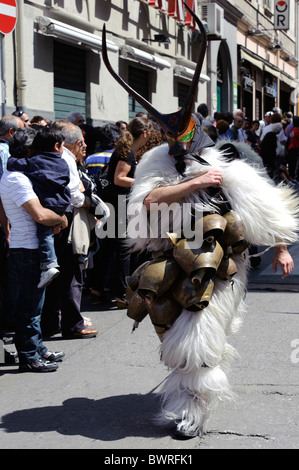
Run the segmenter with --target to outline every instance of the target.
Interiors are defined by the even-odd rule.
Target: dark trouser
[[[108,238],[104,238],[101,242],[101,247],[95,258],[95,265],[91,274],[91,288],[103,293],[107,273],[110,266],[111,259],[115,256],[115,264],[114,266],[116,283],[115,288],[116,297],[124,297],[126,290],[126,277],[131,274],[131,257],[130,248],[127,248],[126,239]]]
[[[66,334],[84,329],[84,320],[80,312],[82,295],[83,281],[83,272],[79,262],[79,256],[73,254],[72,247],[67,241],[72,219],[72,214],[67,214],[69,225],[60,234],[55,236],[55,248],[58,261],[60,268],[60,275],[46,288],[46,297],[42,315],[42,330],[44,335],[50,334],[58,330],[59,326],[59,311],[61,311],[61,325],[62,335]]]
[[[26,363],[37,360],[43,354],[47,352],[47,348],[43,344],[40,323],[42,309],[44,301],[45,290],[37,288],[40,277],[40,263],[38,250],[21,249],[11,249],[8,261],[8,273],[9,281],[14,286],[15,306],[15,318],[16,322],[15,329],[15,345],[18,352],[20,363]]]

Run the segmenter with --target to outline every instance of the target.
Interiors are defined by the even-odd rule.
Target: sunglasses
[[[17,117],[21,118],[21,117],[25,112],[22,110],[21,110],[17,113]],[[28,121],[29,123],[29,119],[27,119],[23,121],[27,123]]]

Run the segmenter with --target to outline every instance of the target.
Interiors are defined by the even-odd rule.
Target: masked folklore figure
[[[248,261],[247,248],[250,244],[275,247],[273,268],[281,267],[283,279],[293,270],[293,261],[286,246],[297,241],[298,219],[298,199],[288,187],[274,185],[263,169],[258,169],[245,160],[228,158],[225,153],[215,148],[214,144],[201,128],[199,119],[192,112],[206,47],[206,32],[197,16],[187,7],[200,28],[202,40],[200,56],[185,104],[178,112],[166,115],[159,112],[120,78],[111,67],[107,55],[105,27],[103,31],[103,59],[111,75],[161,124],[170,141],[147,152],[138,165],[128,205],[128,231],[132,248],[139,251],[146,250],[152,253],[152,259],[142,264],[128,280],[128,316],[134,320],[136,326],[148,314],[161,341],[161,359],[171,372],[161,387],[161,408],[160,423],[174,426],[176,435],[186,439],[206,433],[208,420],[219,401],[234,396],[227,378],[227,368],[236,351],[226,340],[239,329],[246,307],[244,302]]]

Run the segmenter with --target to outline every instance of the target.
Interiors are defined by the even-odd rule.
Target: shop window
[[[129,65],[128,72],[128,84],[139,94],[149,102],[149,73],[145,70]],[[143,112],[148,113],[133,97],[129,96],[129,120],[135,117],[138,112]]]
[[[85,66],[86,60],[85,56],[86,52],[82,49],[77,48],[64,43],[54,42],[54,103],[55,119],[64,119],[69,112],[74,111],[80,112],[85,119],[86,116],[86,70]]]

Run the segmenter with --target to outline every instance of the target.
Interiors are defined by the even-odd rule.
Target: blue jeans
[[[59,267],[57,260],[54,244],[53,228],[37,223],[37,236],[39,240],[39,244],[40,264],[41,270],[47,270],[54,267],[56,268]]]
[[[45,293],[45,289],[37,289],[40,278],[40,262],[38,250],[33,250],[22,248],[17,249],[10,249],[10,254],[8,258],[8,274],[10,285],[14,289],[15,311],[15,345],[18,352],[20,363],[27,363],[36,360],[47,352],[47,348],[43,344],[40,323],[41,313],[44,302]]]

